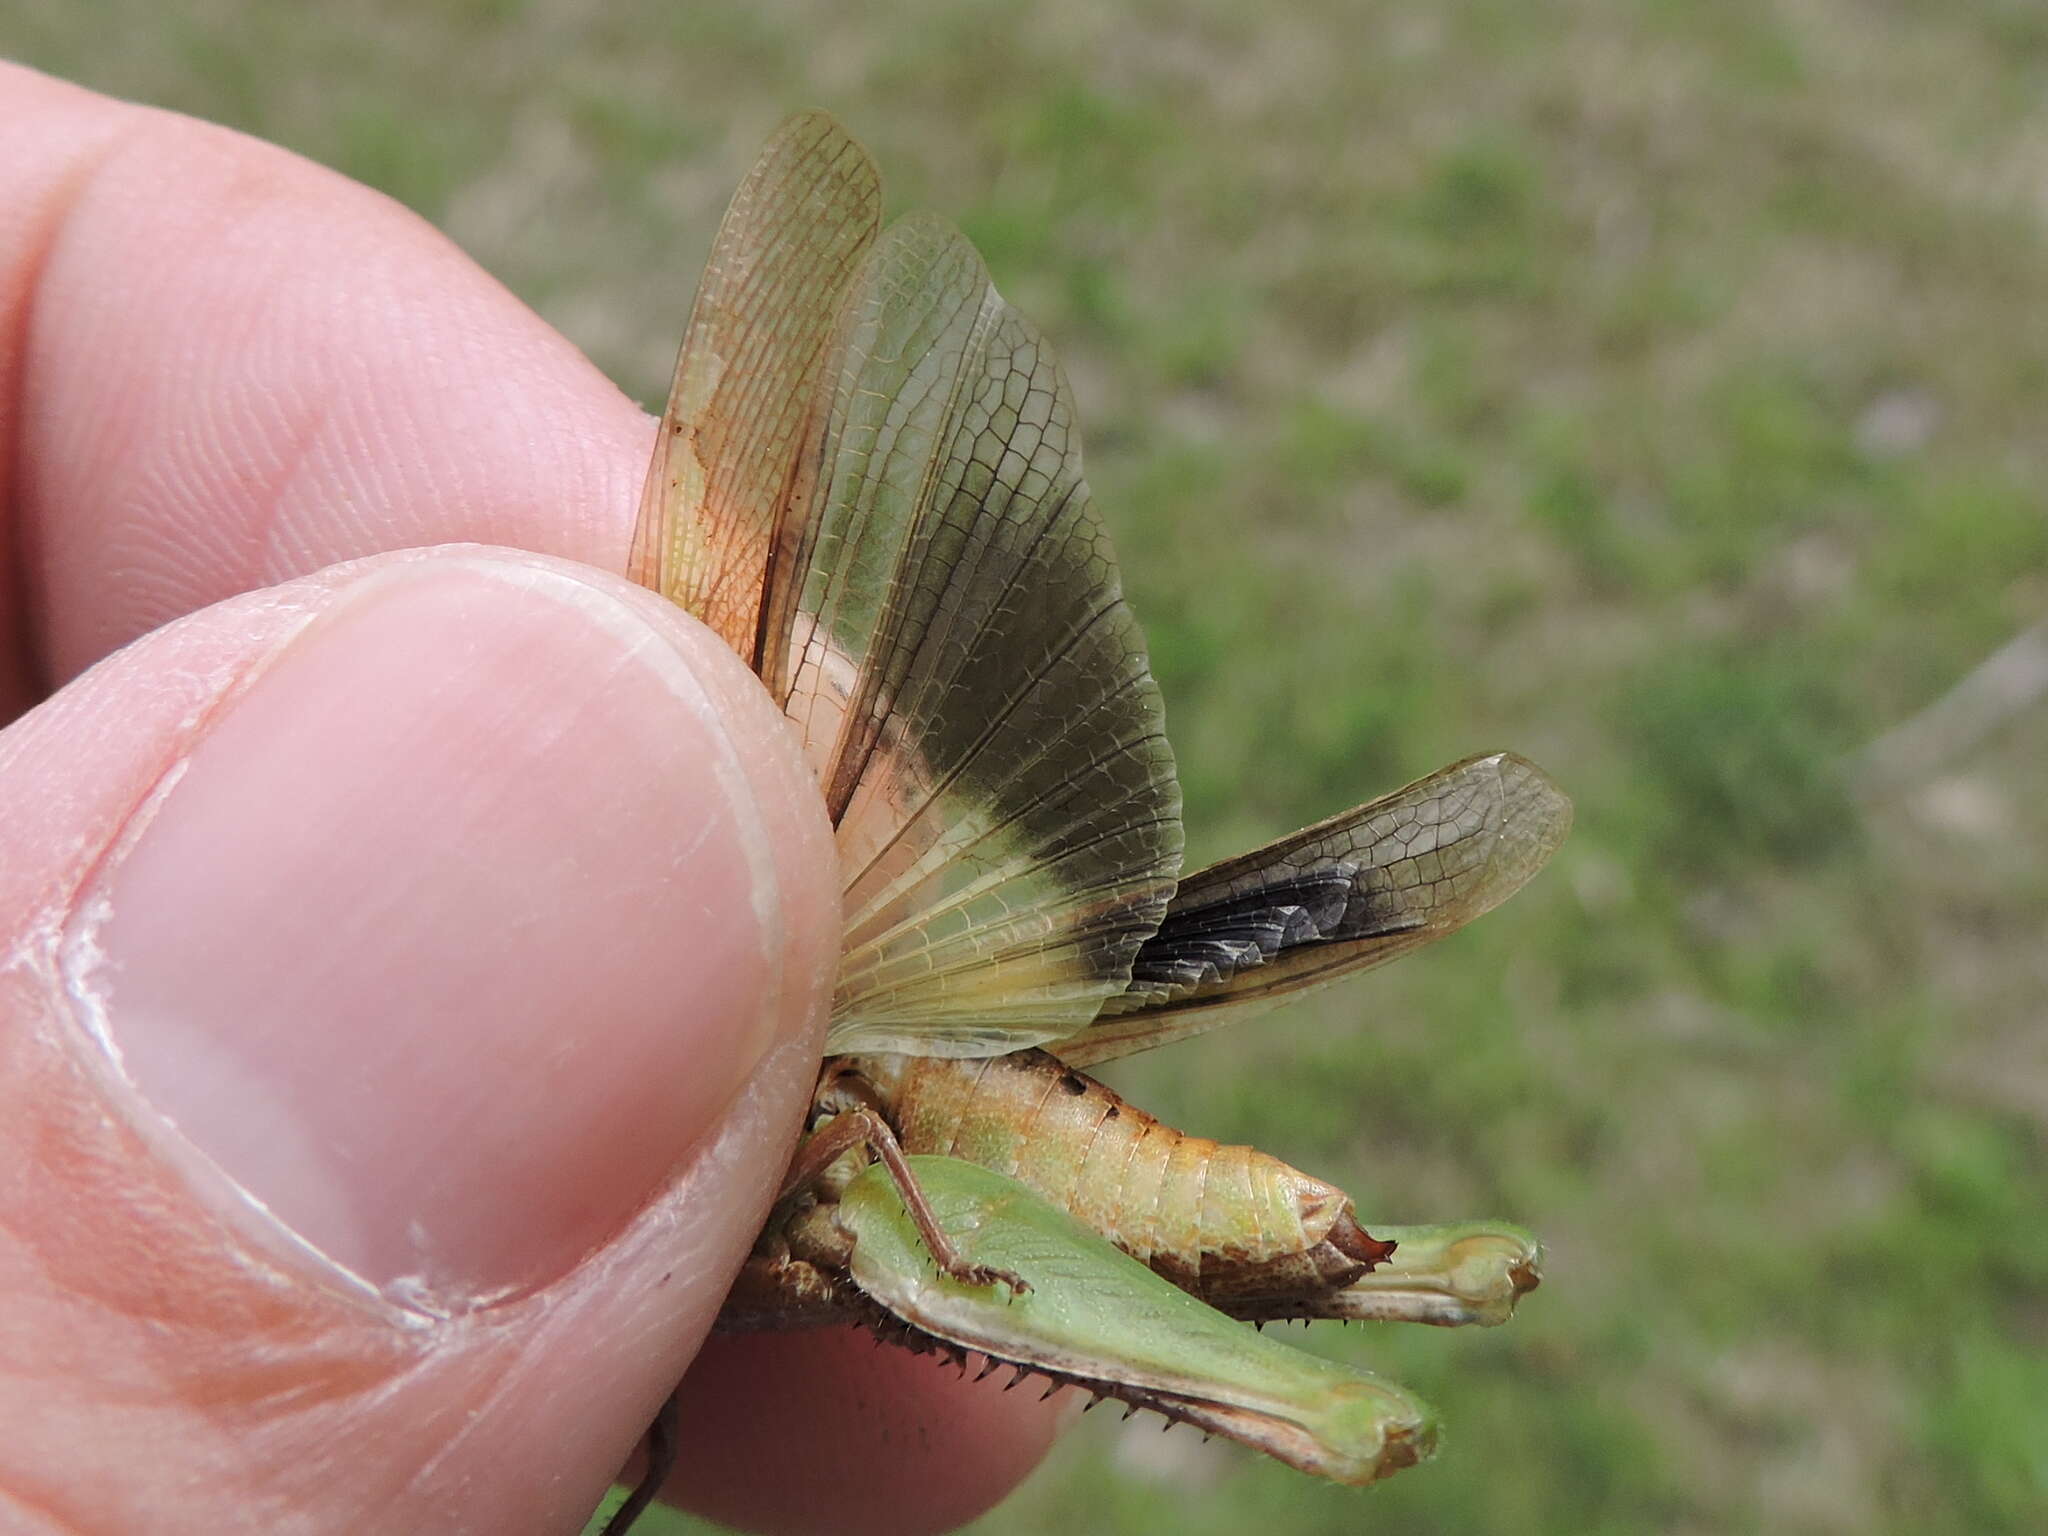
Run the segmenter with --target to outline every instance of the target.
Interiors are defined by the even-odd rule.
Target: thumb
[[[0,736],[0,1166],[0,1491],[56,1529],[187,1531],[576,1529],[701,1337],[762,1218],[812,1077],[837,925],[829,832],[791,736],[756,681],[714,638],[650,595],[583,567],[500,550],[450,549],[380,557],[207,608],[116,653]]]

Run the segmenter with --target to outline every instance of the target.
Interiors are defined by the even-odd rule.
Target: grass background
[[[242,0],[12,0],[0,48],[94,86],[232,123],[384,188],[433,219],[653,406],[717,212],[766,131],[798,105],[836,110],[886,167],[893,208],[939,207],[978,240],[1005,291],[1060,347],[1080,394],[1092,472],[1168,699],[1196,858],[1228,853],[1472,751],[1510,745],[1541,761],[1578,799],[1578,828],[1550,874],[1467,936],[1327,998],[1114,1074],[1146,1106],[1208,1135],[1253,1141],[1349,1185],[1369,1219],[1509,1215],[1550,1242],[1549,1282],[1511,1327],[1483,1335],[1343,1329],[1316,1345],[1384,1369],[1440,1405],[1449,1430],[1439,1463],[1364,1495],[1326,1488],[1193,1436],[1087,1422],[1040,1475],[977,1531],[2036,1531],[2048,1524],[2048,718],[2037,704],[1876,788],[1855,786],[1859,753],[2048,611],[2048,15],[2034,0],[1596,0],[1164,5],[435,0],[299,8]]]

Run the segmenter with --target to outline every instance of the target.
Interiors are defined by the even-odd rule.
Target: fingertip
[[[190,750],[84,899],[105,909],[95,929],[106,1031],[143,1096],[299,1236],[372,1284],[425,1284],[448,1304],[557,1277],[640,1208],[780,1040],[815,1028],[820,930],[811,792],[792,795],[795,754],[762,691],[706,632],[577,572],[479,551],[386,565],[361,577],[271,658]]]
[[[126,648],[0,734],[0,788],[18,813],[0,827],[0,1147],[38,1172],[0,1199],[0,1265],[15,1264],[13,1369],[51,1371],[33,1423],[12,1417],[0,1471],[62,1481],[77,1524],[124,1524],[196,1459],[216,1468],[219,1508],[290,1507],[335,1529],[407,1529],[591,1503],[703,1334],[762,1219],[811,1084],[838,930],[828,828],[796,745],[755,679],[704,630],[623,580],[508,550],[396,554],[205,610]],[[293,1446],[358,1464],[359,1477],[309,1480]],[[695,1032],[754,1042],[708,1063],[675,1045]],[[112,1480],[100,1448],[148,1445]],[[752,913],[713,913],[723,889]],[[758,964],[781,943],[780,980]],[[723,785],[709,758],[743,769]]]
[[[831,1329],[811,1332],[711,1337],[680,1388],[683,1429],[678,1465],[665,1496],[696,1514],[764,1536],[796,1536],[827,1529],[849,1536],[920,1536],[955,1529],[991,1509],[1038,1466],[1071,1416],[1065,1393],[1046,1398],[1043,1379],[1029,1378],[1011,1392],[1002,1389],[1014,1379],[1007,1369],[980,1381],[941,1358],[888,1347],[861,1330]]]

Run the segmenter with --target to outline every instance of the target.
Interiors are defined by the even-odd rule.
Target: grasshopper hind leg
[[[863,1146],[884,1166],[937,1269],[949,1278],[962,1283],[980,1286],[1001,1285],[1017,1296],[1032,1289],[1026,1280],[1013,1272],[966,1259],[939,1224],[894,1131],[878,1111],[861,1104],[841,1110],[801,1146],[781,1191],[784,1199],[821,1179],[827,1169],[847,1152]]]
[[[640,1516],[655,1499],[674,1467],[678,1451],[680,1420],[680,1403],[678,1393],[672,1391],[645,1432],[646,1466],[643,1475],[625,1501],[616,1509],[603,1527],[600,1536],[626,1536]]]

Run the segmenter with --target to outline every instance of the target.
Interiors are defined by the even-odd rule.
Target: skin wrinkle
[[[129,150],[140,142],[145,155],[150,149],[145,131],[153,117],[182,124],[185,120],[122,104],[112,120],[119,124],[62,184],[62,192],[49,223],[50,233],[39,250],[39,258],[30,280],[28,308],[33,316],[49,273],[62,267],[65,245],[95,185],[106,178]],[[44,499],[30,487],[20,498],[16,516],[26,530],[40,526],[40,519],[33,515]],[[37,333],[32,321],[23,327],[19,371],[25,384],[18,400],[27,402],[26,380]],[[48,603],[28,606],[30,645],[40,652],[45,638],[33,628],[33,614],[50,609]],[[38,668],[38,697],[57,684],[44,665]],[[26,410],[16,412],[26,434]]]
[[[0,725],[10,720],[54,687],[35,615],[47,606],[37,602],[35,519],[27,514],[27,403],[31,398],[31,362],[42,281],[89,186],[136,129],[124,127],[110,130],[99,141],[81,149],[65,167],[41,207],[14,211],[32,233],[19,266],[19,300],[7,339],[13,349],[0,403],[0,421],[7,425],[5,440],[0,442],[0,507],[6,510],[5,540],[0,556],[9,566],[6,590],[16,609],[9,623],[16,644],[6,674],[0,674]]]
[[[306,474],[308,465],[336,416],[325,393],[295,389],[270,396],[259,441],[247,445],[237,440],[256,431],[252,422],[235,419],[241,401],[212,402],[225,413],[215,424],[218,460],[179,466],[181,472],[170,484],[159,487],[173,501],[188,501],[198,492],[244,508],[244,519],[231,532],[238,561],[229,578],[233,589],[246,591],[308,570],[309,560],[285,558],[281,527],[288,491],[303,482],[319,483],[318,477]],[[226,181],[217,227],[207,231],[212,242],[228,249],[238,245],[237,235],[256,235],[293,201],[291,185],[281,178],[238,161]],[[211,478],[225,473],[229,459],[236,466],[231,496],[217,486],[191,484],[195,469]],[[263,338],[273,352],[293,350],[266,331]],[[120,150],[105,157],[106,170],[119,169]],[[346,451],[339,456],[344,464],[355,464],[363,455]],[[354,499],[343,490],[342,505]],[[354,446],[367,450],[374,445],[364,442]]]
[[[283,436],[282,452],[277,452],[274,470],[267,478],[267,494],[245,500],[255,508],[255,523],[247,544],[252,554],[247,567],[237,577],[238,585],[261,585],[273,570],[283,576],[304,568],[303,561],[296,562],[282,557],[280,532],[286,491],[299,480],[314,447],[331,420],[331,409],[316,400],[298,405]],[[274,439],[271,445],[274,452],[280,446]]]

